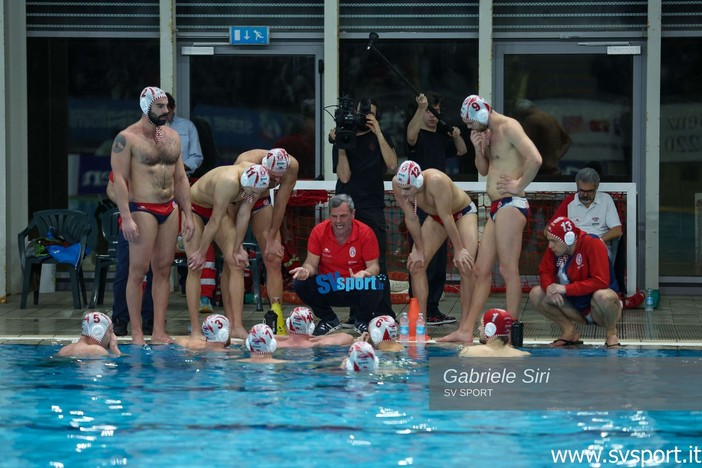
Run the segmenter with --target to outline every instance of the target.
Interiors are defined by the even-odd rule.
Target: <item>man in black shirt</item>
[[[409,149],[409,159],[417,162],[422,169],[437,169],[446,173],[446,157],[462,156],[467,153],[467,147],[458,127],[439,128],[439,119],[427,109],[430,105],[440,116],[442,111],[442,95],[430,91],[427,96],[421,94],[416,97],[416,109],[407,126],[407,141]],[[445,241],[436,253],[427,267],[427,274],[429,285],[429,291],[426,311],[427,325],[438,325],[456,322],[456,318],[445,315],[439,309],[438,304],[442,296],[446,280],[447,264],[447,245]],[[420,210],[418,215],[422,224],[426,218],[426,214]]]
[[[358,102],[357,113],[369,103],[370,111],[365,115],[366,128],[356,130],[356,144],[354,149],[341,149],[334,145],[333,153],[337,177],[336,194],[347,194],[354,200],[356,211],[355,218],[372,229],[378,241],[380,252],[380,275],[385,277],[384,295],[378,311],[374,315],[388,315],[396,317],[391,305],[390,287],[387,275],[386,255],[387,241],[387,225],[384,211],[385,205],[384,176],[388,170],[395,171],[397,164],[397,157],[391,137],[383,135],[379,122],[379,105],[374,99],[363,98]],[[349,321],[346,325],[354,325],[356,314],[352,307]],[[333,143],[336,141],[336,129],[331,129],[328,140]],[[360,106],[364,100],[366,105]]]

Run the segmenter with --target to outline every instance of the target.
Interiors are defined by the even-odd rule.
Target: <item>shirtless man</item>
[[[486,191],[492,203],[490,211],[481,239],[479,252],[474,269],[475,282],[474,291],[468,315],[463,316],[458,330],[436,341],[472,343],[475,324],[490,294],[492,268],[496,259],[499,259],[499,269],[506,285],[506,309],[516,320],[521,299],[521,283],[519,271],[519,261],[522,245],[522,236],[529,210],[529,203],[524,197],[524,190],[537,174],[542,160],[538,151],[516,120],[495,112],[480,96],[472,95],[465,99],[461,111],[462,118],[471,131],[471,139],[476,151],[476,166],[481,176],[487,176]]]
[[[117,338],[113,331],[111,319],[106,315],[100,312],[88,312],[84,317],[82,321],[82,332],[81,336],[77,342],[67,345],[59,350],[58,355],[63,356],[91,356],[89,355],[102,356],[112,354],[118,356],[121,354],[117,344]]]
[[[400,352],[405,350],[405,347],[397,341],[398,333],[398,327],[394,318],[390,316],[379,316],[372,319],[369,325],[369,331],[361,335],[357,340],[367,342],[374,346],[378,351],[393,352]]]
[[[286,320],[286,324],[288,336],[277,336],[278,348],[306,348],[319,346],[338,345],[342,345],[347,346],[353,343],[354,339],[350,334],[344,333],[336,333],[320,336],[313,336],[314,326],[314,315],[311,309],[307,307],[302,306],[294,308]]]
[[[243,305],[244,291],[243,268],[248,265],[248,255],[242,245],[251,214],[251,210],[259,196],[268,188],[270,182],[268,172],[263,166],[246,162],[230,166],[220,166],[206,173],[193,184],[190,190],[192,203],[192,210],[196,215],[193,220],[195,229],[192,238],[184,243],[190,271],[186,281],[186,293],[191,326],[191,337],[196,338],[201,337],[199,332],[200,324],[198,316],[200,300],[200,274],[206,259],[206,253],[214,239],[223,254],[226,273],[222,275],[223,281],[222,295],[224,303],[225,314],[233,325],[231,332],[233,337],[245,339],[247,334],[243,324]],[[230,218],[228,210],[232,203],[240,203],[236,219]]]
[[[520,357],[530,355],[528,352],[513,348],[509,342],[512,323],[512,317],[508,312],[502,309],[489,309],[483,316],[480,330],[481,340],[485,345],[470,346],[463,348],[459,354],[462,357]]]
[[[153,274],[152,293],[154,305],[154,320],[151,343],[172,343],[173,339],[165,333],[165,319],[168,303],[170,271],[174,256],[178,231],[178,214],[175,203],[186,213],[182,220],[182,234],[185,239],[191,239],[193,231],[189,184],[181,158],[179,135],[166,125],[167,99],[165,92],[155,87],[147,87],[142,92],[139,101],[143,114],[140,120],[118,134],[113,143],[111,161],[114,183],[115,200],[120,212],[123,236],[130,243],[129,250],[130,267],[126,290],[127,302],[132,330],[132,343],[141,345],[145,344],[141,318],[142,282],[151,264]]]
[[[202,336],[198,338],[188,337],[176,337],[176,344],[191,350],[216,351],[229,351],[229,346],[231,342],[230,333],[230,322],[225,316],[218,314],[211,314],[202,323],[201,327],[202,331]]]
[[[241,359],[240,362],[247,362],[261,364],[283,363],[287,361],[273,358],[272,354],[277,350],[277,341],[273,332],[269,326],[265,324],[256,324],[251,329],[245,341],[245,346],[251,353],[250,358],[246,359]]]
[[[284,251],[281,241],[280,229],[283,222],[288,201],[298,178],[299,162],[282,148],[275,148],[270,150],[256,149],[244,152],[237,157],[236,164],[244,161],[262,165],[269,171],[270,181],[270,190],[262,194],[252,210],[251,229],[262,252],[266,269],[266,288],[271,308],[277,316],[276,335],[284,335],[286,331],[285,323],[281,303],[281,299],[283,292],[283,281],[281,265]],[[276,185],[275,198],[275,204],[271,207],[272,198],[271,194]]]
[[[418,300],[420,312],[426,313],[428,291],[427,266],[438,249],[448,237],[454,249],[454,257],[453,262],[460,274],[460,299],[462,311],[462,320],[466,319],[471,302],[473,282],[472,270],[478,244],[477,209],[469,196],[457,187],[447,175],[437,169],[429,169],[422,171],[419,165],[412,161],[406,161],[401,165],[392,181],[393,190],[396,202],[403,210],[406,225],[415,243],[407,259],[407,266],[411,273],[412,289]],[[429,215],[421,226],[417,214],[417,207]]]

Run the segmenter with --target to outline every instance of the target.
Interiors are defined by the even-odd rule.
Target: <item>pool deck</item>
[[[642,309],[624,310],[622,320],[618,325],[618,335],[623,345],[661,347],[702,347],[702,296],[661,296],[659,308],[648,314]],[[40,294],[38,305],[34,306],[31,292],[28,301],[28,309],[20,310],[20,295],[8,295],[6,303],[0,305],[0,343],[33,344],[55,344],[70,341],[79,335],[80,321],[86,310],[73,310],[70,291]],[[525,345],[546,345],[559,335],[559,328],[549,322],[527,303],[529,295],[523,294],[522,303]],[[188,316],[184,295],[174,292],[170,297],[166,331],[173,336],[187,335]],[[594,326],[578,326],[585,345],[602,346],[605,340],[604,329]],[[447,293],[439,306],[444,313],[460,318],[459,295]],[[246,304],[244,310],[244,324],[247,328],[262,321],[264,312],[256,312],[254,305]],[[458,323],[431,327],[427,331],[431,338],[439,338],[457,329]],[[493,307],[504,307],[504,294],[492,294],[485,309]],[[111,292],[106,292],[105,303],[95,308],[109,314],[112,300]],[[342,322],[348,315],[348,308],[339,308],[337,312]],[[392,306],[398,315],[407,308],[406,304],[397,304]],[[297,305],[285,304],[284,309],[286,314]],[[120,338],[120,342],[129,343],[130,336]],[[216,307],[215,312],[224,313],[220,307]]]

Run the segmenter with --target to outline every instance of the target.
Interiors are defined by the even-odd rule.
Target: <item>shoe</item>
[[[354,331],[355,331],[360,335],[366,332],[368,332],[368,324],[364,322],[359,321],[355,323],[354,327]]]
[[[206,297],[207,296],[202,296],[200,299],[199,313],[205,313],[209,314],[213,313],[213,308],[211,303],[210,298]]]
[[[454,323],[458,320],[454,317],[448,316],[439,311],[430,315],[429,315],[426,321],[426,326],[435,326]]]
[[[129,322],[119,318],[117,318],[112,320],[113,326],[113,330],[116,336],[126,336],[128,333],[128,326]]]
[[[646,294],[643,290],[639,290],[638,292],[631,296],[627,297],[622,301],[623,309],[632,309],[637,308],[645,301]]]
[[[153,331],[153,320],[151,319],[143,319],[142,322],[142,330],[144,335],[152,335]]]
[[[341,324],[341,328],[344,329],[352,329],[354,328],[356,323],[355,319],[350,316],[349,317],[346,321]]]
[[[338,330],[341,328],[341,324],[338,318],[335,317],[332,321],[325,321],[323,320],[319,322],[315,328],[313,335],[316,336],[323,336]]]

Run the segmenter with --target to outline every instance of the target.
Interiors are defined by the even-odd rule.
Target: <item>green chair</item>
[[[119,210],[115,207],[104,212],[101,216],[102,235],[107,244],[107,248],[106,252],[95,255],[95,269],[91,301],[88,308],[93,308],[99,304],[103,304],[106,280],[109,267],[117,263],[117,249],[119,229],[118,221],[119,217]]]
[[[18,245],[21,263],[23,270],[23,282],[20,309],[26,309],[31,280],[33,274],[40,280],[42,264],[51,264],[64,265],[70,273],[74,309],[81,309],[81,291],[82,293],[83,304],[87,304],[87,298],[82,265],[86,252],[87,240],[92,228],[85,212],[66,209],[53,209],[35,212],[29,224],[18,236]],[[33,245],[28,252],[27,246],[33,244],[33,240],[47,235],[51,229],[70,245],[78,243],[80,247],[76,264],[61,263],[50,256],[35,256]],[[34,289],[34,305],[38,304],[39,288]]]

